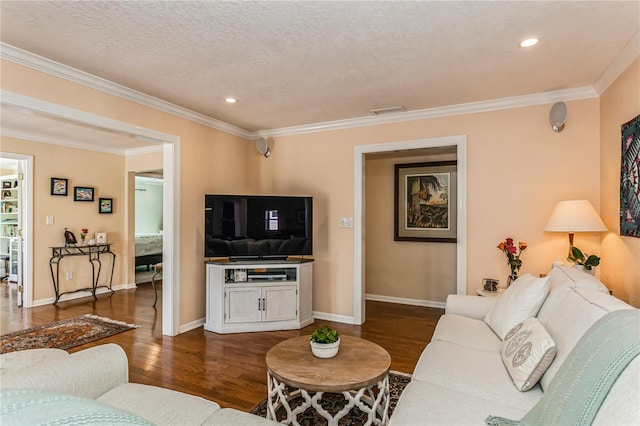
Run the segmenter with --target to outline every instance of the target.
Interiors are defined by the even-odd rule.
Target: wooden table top
[[[281,342],[270,349],[266,356],[266,363],[270,374],[280,381],[297,388],[304,389],[311,392],[339,392],[358,389],[376,384],[389,372],[391,361],[390,356],[386,350],[373,342],[350,336],[340,336],[340,345],[338,353],[334,358],[324,359],[315,357],[311,351],[309,335],[294,338]]]

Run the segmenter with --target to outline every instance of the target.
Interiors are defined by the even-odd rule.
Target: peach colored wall
[[[365,272],[366,278],[365,289],[366,295],[371,295],[431,302],[444,302],[448,294],[456,293],[456,244],[449,243],[394,241],[394,184],[395,164],[400,164],[450,160],[455,160],[455,155],[408,156],[406,152],[401,155],[367,155],[365,163],[365,210],[366,214],[365,231]]]
[[[433,119],[282,137],[270,141],[272,156],[267,159],[257,154],[253,145],[240,138],[7,61],[2,61],[2,85],[4,89],[127,122],[181,137],[181,187],[181,324],[204,318],[204,269],[202,257],[203,194],[208,193],[256,193],[305,194],[314,196],[314,310],[348,317],[353,315],[353,229],[337,227],[341,216],[354,216],[353,164],[354,146],[359,145],[466,134],[468,146],[468,230],[467,269],[468,291],[472,293],[486,275],[505,279],[509,271],[504,257],[494,246],[508,235],[528,242],[530,247],[524,255],[523,272],[545,273],[554,259],[563,258],[567,248],[566,236],[542,232],[549,214],[559,199],[588,198],[599,208],[599,100],[595,99],[568,102],[569,120],[563,133],[554,134],[548,123],[550,104],[531,107]],[[599,235],[581,235],[575,237],[587,251],[599,251]]]
[[[601,187],[601,215],[609,230],[602,239],[601,279],[613,291],[616,296],[625,300],[636,307],[640,307],[640,238],[620,236],[619,222],[620,204],[621,125],[627,122],[640,114],[640,59],[636,59],[628,68],[602,95],[600,99]]]
[[[506,279],[509,271],[504,255],[494,247],[507,236],[530,244],[523,256],[524,265],[521,272],[545,273],[555,259],[564,259],[568,247],[567,236],[542,231],[557,200],[586,198],[599,207],[599,99],[567,102],[570,120],[562,133],[554,134],[548,122],[550,104],[523,108],[315,133],[278,137],[272,143],[272,154],[260,170],[259,188],[261,192],[290,193],[306,193],[314,196],[314,310],[348,316],[353,315],[353,229],[338,227],[340,216],[353,216],[354,208],[353,160],[354,146],[361,145],[459,135],[466,135],[468,147],[467,291],[471,294],[480,285],[483,277]],[[599,251],[599,235],[576,235],[577,241],[588,251]],[[411,280],[412,276],[399,274],[397,280]]]
[[[108,232],[108,241],[112,243],[112,249],[117,255],[113,282],[114,286],[124,283],[123,262],[127,255],[126,237],[123,231],[125,218],[124,197],[124,174],[113,171],[124,171],[124,157],[116,155],[6,137],[1,138],[2,151],[33,156],[34,171],[33,180],[33,215],[34,221],[33,228],[33,294],[35,303],[54,296],[49,264],[51,253],[50,247],[64,245],[64,232],[65,226],[74,233],[80,243],[80,228],[89,228],[87,239],[93,238],[95,232]],[[60,265],[60,280],[61,292],[91,286],[91,268],[87,258],[83,257],[65,258]],[[68,193],[67,197],[50,195],[50,177],[68,178]],[[74,202],[73,191],[74,186],[94,187],[94,202]],[[113,214],[98,214],[98,197],[113,197]],[[49,226],[44,224],[46,216],[54,216],[54,224]],[[68,281],[64,278],[67,271],[74,273],[73,280]],[[106,284],[108,274],[103,273],[99,284]],[[105,264],[105,268],[110,268],[110,258]]]
[[[143,105],[83,86],[3,59],[2,64],[2,89],[129,123],[180,137],[180,188],[181,220],[179,224],[181,259],[180,277],[181,287],[181,300],[180,323],[185,324],[202,319],[205,315],[205,269],[203,261],[202,229],[204,220],[203,207],[204,194],[214,192],[251,192],[256,174],[251,168],[251,161],[247,160],[252,145],[243,139]],[[39,255],[33,259],[35,264],[47,262],[49,258]],[[121,168],[123,189],[125,184],[124,162]],[[82,157],[77,155],[73,158],[77,163]],[[40,244],[35,234],[35,245]],[[36,197],[40,197],[42,193],[36,193]]]

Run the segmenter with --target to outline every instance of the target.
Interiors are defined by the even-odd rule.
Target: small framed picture
[[[247,271],[244,269],[238,269],[234,271],[234,281],[237,282],[246,282],[247,280]]]
[[[95,240],[96,244],[107,244],[107,233],[102,232],[98,233],[99,232],[95,233]]]
[[[482,279],[483,285],[483,290],[489,292],[497,292],[498,288],[499,280],[491,278],[484,278]]]
[[[11,188],[12,186],[12,182],[10,181],[3,181],[2,186],[3,189]]]
[[[84,187],[74,186],[74,201],[81,201],[94,202],[94,187]]]
[[[51,177],[51,196],[68,196],[68,179]]]
[[[12,192],[10,191],[2,191],[2,199],[9,199],[13,198],[12,196]]]
[[[102,214],[111,214],[113,211],[113,199],[111,198],[99,198],[99,213]]]

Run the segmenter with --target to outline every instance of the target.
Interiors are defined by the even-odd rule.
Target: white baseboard
[[[114,291],[121,290],[134,289],[138,288],[137,287],[136,282],[132,283],[116,285],[112,287]]]
[[[60,297],[59,302],[67,301],[92,296],[90,290],[85,292],[81,292],[65,294]],[[33,301],[32,307],[41,306],[52,304],[55,302],[55,297],[51,297],[49,298],[41,299]],[[95,293],[98,295],[109,293],[109,290],[106,288],[98,288]],[[112,286],[112,289],[115,291],[130,288],[125,285]]]
[[[354,317],[350,316],[346,316],[333,314],[314,311],[313,314],[314,319],[329,321],[350,324],[354,324]]]
[[[205,318],[201,318],[201,319],[196,320],[189,323],[180,325],[179,328],[179,334],[181,334],[192,330],[201,327],[205,324]]]
[[[436,308],[445,309],[445,303],[426,300],[404,298],[400,298],[396,297],[380,295],[365,294],[365,299],[367,300],[384,302],[418,306]]]

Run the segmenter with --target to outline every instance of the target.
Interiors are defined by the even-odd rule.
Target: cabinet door
[[[260,309],[261,303],[261,293],[259,288],[253,287],[241,287],[237,288],[227,288],[225,291],[225,323],[249,323],[261,321],[261,313]]]
[[[263,322],[276,321],[295,320],[297,316],[297,302],[296,285],[289,285],[285,286],[263,287],[263,295],[265,303],[265,309],[263,313]]]

